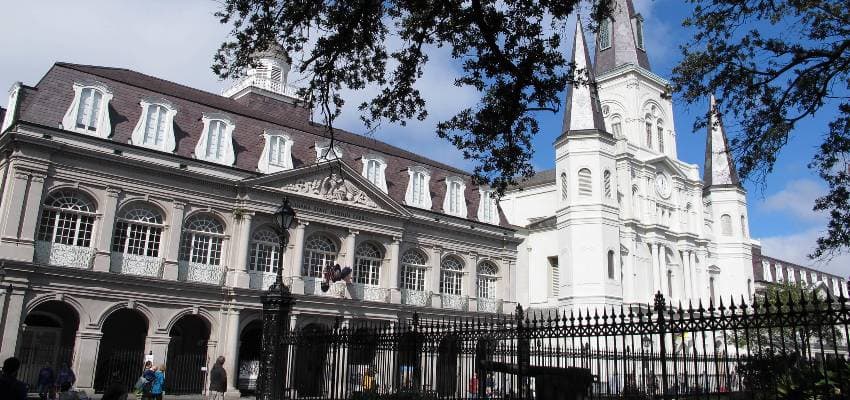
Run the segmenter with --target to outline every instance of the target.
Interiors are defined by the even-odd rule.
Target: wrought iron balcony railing
[[[86,247],[62,244],[45,241],[36,241],[35,246],[35,258],[37,263],[66,267],[85,269],[90,269],[93,264],[95,249],[90,247]]]
[[[162,271],[163,259],[158,257],[153,257],[124,253],[113,252],[110,256],[111,260],[110,271],[112,272],[125,274],[160,278]]]
[[[225,273],[225,269],[223,266],[206,264],[187,261],[178,261],[178,280],[216,285],[222,285]]]

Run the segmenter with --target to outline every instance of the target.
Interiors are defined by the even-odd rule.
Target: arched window
[[[603,183],[604,193],[606,198],[612,198],[612,189],[611,176],[611,172],[607,170],[605,170],[603,174]]]
[[[326,236],[322,235],[314,235],[309,237],[305,243],[302,268],[302,275],[310,277],[322,277],[323,270],[326,266],[334,264],[337,256],[337,248],[333,241]]]
[[[213,265],[220,265],[221,261],[222,244],[224,235],[224,226],[212,216],[203,214],[191,217],[184,225],[181,248],[180,260],[189,262]]]
[[[353,282],[376,286],[380,284],[379,272],[383,258],[381,250],[375,245],[371,243],[362,243],[355,249],[355,265],[353,273]]]
[[[747,238],[748,236],[748,232],[746,220],[745,216],[742,215],[740,218],[741,222],[741,231],[744,238]]]
[[[578,187],[580,196],[585,197],[592,196],[592,178],[591,171],[586,168],[581,168],[578,173]]]
[[[664,150],[664,121],[663,121],[659,119],[656,123],[655,128],[658,132],[658,151],[662,152],[663,154]]]
[[[478,292],[477,294],[479,298],[488,298],[492,299],[497,297],[496,285],[498,278],[498,268],[493,263],[487,262],[483,262],[478,266],[477,285]]]
[[[207,139],[205,157],[208,159],[219,159],[223,158],[224,152],[224,142],[226,135],[225,133],[227,124],[222,120],[211,120],[209,126],[205,134]]]
[[[441,264],[440,287],[441,293],[453,295],[462,295],[463,262],[458,259],[450,256],[445,258]]]
[[[599,27],[599,46],[600,50],[604,50],[611,47],[611,24],[610,20],[606,18],[601,21]]]
[[[620,115],[616,115],[611,118],[611,133],[615,136],[613,137],[618,138],[622,136],[622,124]]]
[[[478,217],[479,221],[488,223],[497,224],[499,223],[499,217],[496,200],[494,193],[492,190],[479,189],[479,193],[480,197],[479,202],[479,208]]]
[[[235,154],[232,137],[235,125],[229,116],[221,113],[204,113],[201,119],[204,125],[201,137],[195,148],[195,157],[200,160],[212,162],[224,165],[232,165],[235,161]]]
[[[166,108],[162,105],[158,104],[152,104],[148,106],[145,118],[145,128],[142,143],[145,145],[155,147],[160,147],[164,143],[168,120]]]
[[[264,139],[264,148],[258,161],[257,167],[260,172],[267,173],[272,173],[292,169],[293,167],[291,154],[294,143],[290,136],[279,130],[266,130],[262,136]]]
[[[366,178],[375,185],[379,185],[379,181],[380,163],[376,159],[366,160]]]
[[[291,166],[291,162],[288,156],[289,155],[287,145],[290,142],[287,137],[280,135],[274,135],[269,137],[269,164],[273,166],[286,168]]]
[[[561,193],[563,201],[568,199],[569,188],[568,185],[567,174],[566,172],[562,172],[560,178],[561,176]]]
[[[60,190],[50,194],[43,203],[43,208],[39,230],[38,240],[69,245],[86,247],[90,246],[92,231],[96,208],[92,201],[73,191]]]
[[[646,145],[648,149],[653,149],[653,134],[652,117],[649,113],[645,116],[646,136]]]
[[[727,236],[731,236],[732,234],[732,227],[731,216],[727,214],[723,214],[722,216],[721,214],[721,224],[722,234]]]
[[[401,261],[402,267],[402,287],[409,290],[424,291],[425,273],[427,266],[427,258],[421,251],[415,250],[408,250],[402,257]]]
[[[140,205],[136,205],[127,209],[117,218],[112,241],[112,251],[115,252],[153,257],[158,257],[163,227],[163,219],[161,214],[152,208]]]
[[[607,268],[608,278],[611,279],[615,279],[615,253],[613,250],[609,250],[607,254]]]
[[[279,237],[276,233],[267,228],[262,228],[255,231],[251,238],[250,245],[249,271],[266,272],[271,272],[276,273],[280,255]]]
[[[641,215],[640,207],[640,203],[639,190],[637,185],[632,185],[632,212],[634,217],[637,218]]]

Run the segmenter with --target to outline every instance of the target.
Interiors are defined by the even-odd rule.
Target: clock
[[[658,195],[665,199],[669,197],[671,193],[671,189],[670,180],[667,175],[662,173],[657,173],[655,180],[655,188]]]

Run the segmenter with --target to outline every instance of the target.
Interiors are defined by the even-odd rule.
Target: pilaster
[[[73,370],[76,374],[76,386],[81,389],[91,390],[94,385],[94,380],[96,372],[97,360],[99,353],[99,348],[103,333],[98,331],[85,329],[77,332],[73,360]]]
[[[430,249],[429,259],[430,269],[427,274],[426,290],[436,294],[440,293],[440,266],[442,258],[443,250],[440,246],[435,246]],[[432,303],[432,307],[441,307],[441,297],[438,295],[431,297]]]
[[[101,215],[99,218],[99,225],[98,234],[95,247],[96,251],[94,263],[94,271],[108,272],[110,269],[110,260],[111,240],[113,233],[117,211],[118,197],[120,196],[121,190],[117,188],[108,187],[105,192],[104,200],[101,209]]]
[[[46,174],[33,173],[30,176],[29,188],[27,192],[26,211],[25,209],[20,232],[20,241],[26,244],[31,244],[34,242],[37,229],[38,220],[42,202],[43,190]]]
[[[225,358],[225,370],[229,372],[227,386],[227,397],[230,398],[231,396],[238,397],[239,393],[237,386],[238,378],[238,352],[240,340],[239,339],[240,334],[239,330],[240,312],[241,308],[231,308],[224,313],[226,321],[227,328],[224,346],[225,346],[224,356]]]
[[[356,237],[359,232],[358,231],[349,229],[348,232],[343,241],[343,248],[344,252],[343,257],[343,266],[354,267],[355,256],[356,242]]]
[[[8,188],[8,194],[4,206],[1,224],[2,224],[2,242],[17,243],[19,230],[26,207],[27,187],[29,183],[29,174],[25,172],[13,169],[12,178],[9,183]],[[38,206],[36,210],[41,209]]]
[[[290,277],[300,275],[300,269],[303,262],[303,253],[306,227],[309,225],[309,221],[300,221],[300,219],[294,229],[294,233],[291,237],[289,247],[292,251],[290,261],[284,268],[283,275],[285,277]]]
[[[178,276],[178,262],[183,223],[185,212],[185,203],[176,200],[172,202],[172,209],[170,221],[168,242],[164,264],[162,278],[168,280],[177,280]]]
[[[3,320],[3,335],[0,344],[0,359],[4,360],[15,355],[21,327],[21,321],[23,310],[24,299],[26,294],[26,290],[21,288],[12,288],[7,296],[7,307],[5,317]]]
[[[249,245],[251,238],[252,223],[253,213],[247,212],[239,215],[238,231],[233,241],[234,254],[231,260],[232,268],[228,271],[228,275],[226,281],[228,286],[232,287],[245,288],[249,288],[248,261]],[[278,250],[283,252],[283,249]],[[283,257],[283,254],[278,255]]]
[[[388,263],[388,281],[386,286],[390,289],[390,303],[397,304],[401,302],[400,281],[399,277],[400,271],[399,264],[401,255],[400,254],[400,249],[401,237],[393,237],[391,242],[389,243],[388,254],[389,258]]]

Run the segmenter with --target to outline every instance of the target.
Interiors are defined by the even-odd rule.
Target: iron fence
[[[282,385],[287,398],[373,399],[430,398],[448,399],[485,398],[569,399],[576,398],[805,398],[846,398],[850,390],[850,367],[847,360],[847,344],[850,309],[846,299],[800,295],[762,297],[752,302],[735,301],[670,307],[659,293],[651,306],[607,308],[593,311],[525,310],[519,307],[513,315],[447,320],[429,320],[414,314],[409,320],[393,323],[372,321],[345,326],[338,321],[332,328],[312,325],[281,337],[287,356],[286,376]]]

